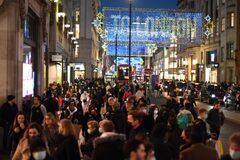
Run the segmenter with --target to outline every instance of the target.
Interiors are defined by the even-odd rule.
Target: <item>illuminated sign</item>
[[[131,57],[131,65],[134,66],[141,66],[145,63],[144,62],[143,58],[139,57]],[[127,57],[117,57],[117,65],[128,64],[129,64],[129,58]]]
[[[153,44],[169,44],[172,36],[175,35],[177,38],[178,44],[186,44],[190,42],[201,43],[202,37],[202,29],[203,17],[201,13],[193,12],[185,12],[169,10],[158,10],[140,9],[134,8],[132,14],[132,33],[131,31],[132,38],[132,44],[136,49],[132,48],[132,55],[139,54],[136,50],[140,50],[141,55],[146,55],[150,53],[146,49],[146,45]],[[129,12],[127,8],[104,8],[105,18],[105,23],[104,25],[107,31],[105,40],[110,46],[107,50],[107,54],[112,55],[114,54],[114,47],[112,47],[116,40],[116,35],[118,35],[118,45],[128,46],[129,36]],[[124,52],[120,51],[119,54],[124,54],[129,53],[126,51]]]

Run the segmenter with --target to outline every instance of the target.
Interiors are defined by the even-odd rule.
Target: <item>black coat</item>
[[[19,125],[18,127],[20,130],[20,132],[18,133],[14,132],[15,127],[14,129],[12,126],[9,132],[9,136],[11,144],[11,150],[14,151],[15,151],[20,140],[22,138],[25,131],[25,129],[21,129]]]
[[[55,113],[59,110],[58,101],[54,98],[50,97],[45,100],[43,105],[46,107],[47,112],[50,112],[54,114],[55,116]]]
[[[14,120],[15,117],[18,111],[18,108],[16,104],[11,105],[7,102],[5,103],[4,103],[0,109],[0,125],[4,127],[4,128],[6,127],[8,128],[13,124]]]
[[[56,147],[54,153],[54,160],[80,160],[80,155],[79,148],[77,140],[74,135],[65,136],[59,135],[57,135],[55,140],[56,142]]]
[[[120,135],[121,134],[117,135],[113,135],[108,137],[102,138],[103,137],[97,138],[94,142],[94,146],[95,146],[93,154],[92,160],[122,160],[124,159],[124,155],[123,148],[125,139],[124,135]]]
[[[140,125],[140,126],[136,128],[137,129],[132,128],[129,134],[129,140],[137,139],[136,138],[136,136],[141,135],[146,135],[146,131],[143,126],[144,125]]]
[[[233,160],[229,154],[222,156],[220,160]]]
[[[152,141],[154,148],[156,160],[173,160],[172,150],[171,150],[170,146],[166,143],[164,143],[164,141],[160,139],[154,139],[150,140]]]
[[[81,151],[83,155],[88,155],[86,156],[90,157],[92,156],[93,148],[93,142],[95,139],[96,138],[100,136],[100,133],[97,131],[96,131],[92,134],[87,134],[86,138],[85,143],[84,145],[81,145]]]
[[[124,134],[126,133],[126,129],[127,119],[126,115],[123,111],[119,109],[119,110],[112,111],[110,114],[109,119],[110,120],[114,123],[115,127],[115,131],[118,133],[122,133]]]
[[[206,120],[209,125],[210,125],[210,130],[211,128],[214,129],[219,129],[224,123],[225,117],[223,113],[216,109],[211,109],[208,114],[208,116]]]

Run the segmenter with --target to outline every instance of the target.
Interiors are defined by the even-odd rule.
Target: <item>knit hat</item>
[[[34,137],[32,137],[32,138],[29,142],[29,144],[31,152],[37,151],[37,150],[45,148],[44,149],[46,148],[45,142],[39,137],[37,136]]]

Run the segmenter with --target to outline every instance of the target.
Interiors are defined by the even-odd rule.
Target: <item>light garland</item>
[[[184,12],[176,10],[169,10],[149,9],[145,9],[133,8],[132,27],[132,52],[132,56],[138,52],[134,47],[138,46],[140,50],[145,52],[141,52],[143,55],[155,53],[157,49],[157,44],[161,44],[169,46],[171,43],[171,38],[173,33],[177,35],[178,45],[183,44],[185,45],[193,41],[200,44],[202,41],[202,30],[203,18],[202,13],[194,12]],[[107,50],[108,54],[112,54],[115,53],[115,39],[117,33],[118,35],[118,46],[122,46],[123,50],[119,49],[119,55],[124,54],[124,55],[128,54],[127,50],[128,46],[129,34],[129,10],[126,8],[104,8],[104,26],[108,32],[106,33],[102,32],[100,36],[103,42],[107,42],[108,45]]]

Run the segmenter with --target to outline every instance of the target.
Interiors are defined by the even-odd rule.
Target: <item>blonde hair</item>
[[[60,133],[61,134],[65,136],[74,135],[75,137],[76,133],[75,135],[75,129],[74,131],[73,125],[71,121],[67,119],[62,119],[60,122],[62,130]]]
[[[44,127],[46,127],[46,125],[45,120],[46,116],[50,118],[52,121],[52,126],[55,126],[53,125],[57,126],[57,122],[58,122],[56,118],[53,114],[54,113],[49,112],[45,114],[47,115],[44,116]]]

